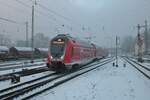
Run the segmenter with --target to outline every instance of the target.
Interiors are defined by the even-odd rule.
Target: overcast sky
[[[137,30],[135,27],[138,23],[140,24],[144,24],[144,20],[147,19],[150,24],[150,0],[37,0],[37,5],[35,7],[35,33],[39,33],[39,32],[43,33],[47,36],[52,37],[56,35],[56,32],[65,33],[70,33],[70,34],[78,37],[83,38],[90,36],[93,37],[92,41],[93,41],[100,45],[105,46],[109,44],[111,44],[109,46],[113,44],[116,35],[123,37],[129,35],[134,36],[137,34]],[[32,0],[0,0],[0,17],[6,18],[19,22],[19,23],[23,23],[27,21],[29,22],[29,28],[31,27],[31,8],[32,2],[29,2]],[[6,34],[12,37],[12,39],[25,39],[25,25],[21,24],[17,24],[6,22],[7,21],[0,20],[0,33]],[[53,12],[47,11],[46,9],[42,9],[39,5],[40,4],[45,6],[43,7],[46,7],[50,10],[55,11]],[[24,3],[22,4],[16,1],[21,1]],[[30,36],[31,36],[31,30],[29,29]],[[85,30],[81,30],[84,26]],[[64,27],[61,26],[64,25]]]

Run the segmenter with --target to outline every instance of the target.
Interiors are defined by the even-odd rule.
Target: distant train
[[[57,71],[64,69],[75,69],[82,65],[86,64],[96,59],[108,56],[108,52],[107,50],[90,43],[74,38],[69,35],[63,34],[59,34],[50,41],[50,47],[48,52],[47,65],[50,69],[50,70]]]
[[[32,48],[30,47],[14,47],[0,46],[0,60],[4,60],[3,61],[12,59],[27,58],[31,58],[32,54]],[[33,53],[34,51],[34,57],[37,58],[44,58],[45,57],[46,59],[47,56],[48,48],[34,48]]]

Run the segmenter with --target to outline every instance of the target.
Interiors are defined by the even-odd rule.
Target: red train
[[[107,56],[108,54],[109,53],[105,50],[93,44],[91,44],[87,42],[74,38],[69,35],[65,34],[59,34],[50,41],[50,47],[48,52],[47,65],[50,69],[51,70],[57,71],[63,69],[70,69],[79,67],[81,65],[86,64],[94,60],[95,59]]]

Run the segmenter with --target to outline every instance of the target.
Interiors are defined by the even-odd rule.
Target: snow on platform
[[[117,68],[112,66],[112,63],[106,65],[102,67],[90,72],[78,77],[59,86],[40,95],[34,98],[31,99],[34,100],[150,100],[150,80],[143,76],[143,75],[130,65],[128,63],[126,67],[123,67],[124,60],[120,59],[119,62],[119,67]]]

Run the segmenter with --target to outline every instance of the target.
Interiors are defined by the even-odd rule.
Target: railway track
[[[55,73],[49,76],[41,77],[37,79],[31,80],[31,81],[16,85],[2,90],[0,90],[0,99],[2,100],[6,100],[15,98],[20,99],[18,100],[25,99],[23,100],[29,99],[35,96],[48,90],[53,88],[70,80],[83,74],[93,70],[108,63],[112,61],[113,59],[110,58],[101,62],[93,63],[89,65],[85,65],[87,66],[81,68],[78,70],[71,72],[66,73],[58,74]]]
[[[34,64],[34,63],[39,62],[44,62],[46,60],[44,59],[37,59],[33,61],[35,62],[33,63],[31,63],[31,61],[30,60],[16,61],[5,63],[0,63],[0,68],[3,67],[12,66],[16,66],[26,64]]]
[[[33,66],[38,66],[46,64],[44,62],[42,63],[32,64],[28,65],[30,64],[26,65],[18,65],[12,66],[0,67],[0,71],[12,70],[17,69],[30,68],[35,67]]]
[[[12,78],[12,76],[16,75],[20,75],[18,76],[22,77],[35,74],[45,72],[50,70],[45,66],[43,66],[36,68],[36,65],[35,68],[22,70],[20,71],[9,73],[1,75],[0,76],[0,81],[8,80]]]
[[[135,61],[130,58],[126,57],[123,58],[136,69],[146,77],[149,79],[150,79],[150,68],[147,67],[142,65],[142,64],[139,63]]]
[[[38,59],[37,61],[36,59],[34,63],[28,63],[30,62],[26,63],[23,63],[23,62],[8,64],[10,63],[6,64],[1,64],[0,71],[0,81],[11,79],[13,75],[19,75],[20,77],[29,75],[34,74],[41,72],[47,71],[49,70],[45,68],[48,68],[45,66],[45,62],[42,61],[42,59]],[[1,66],[4,65],[3,67]]]

